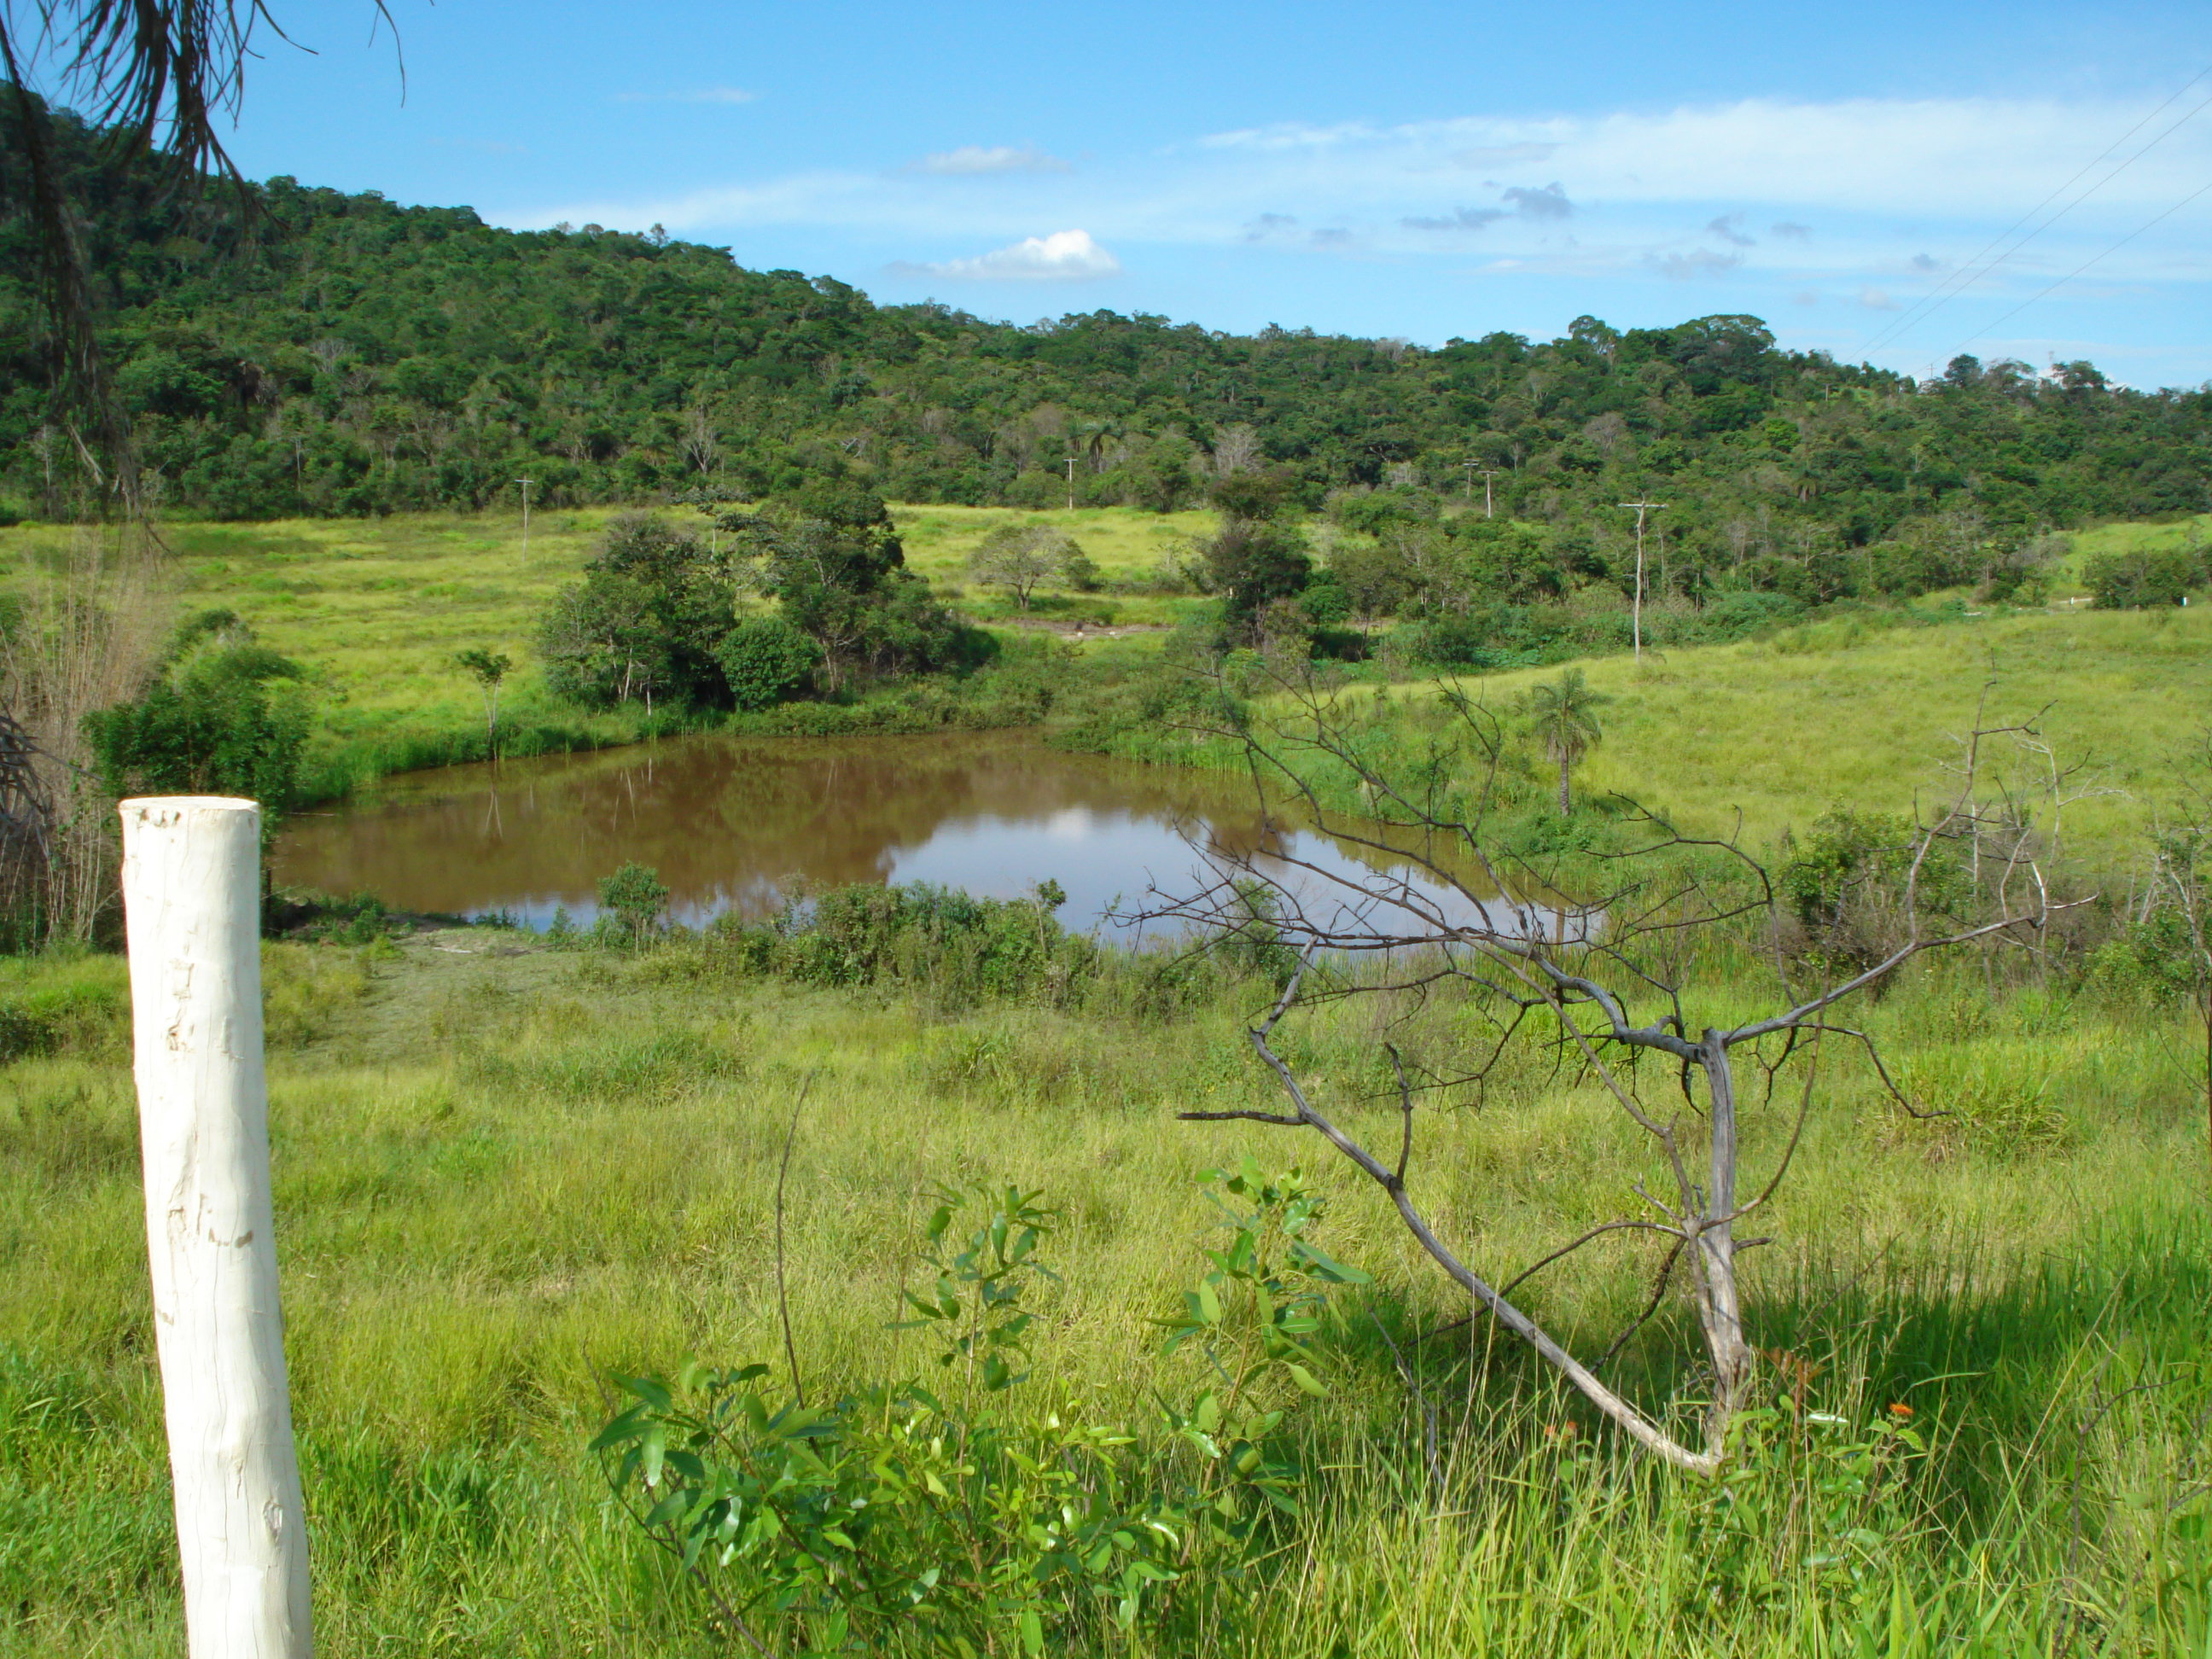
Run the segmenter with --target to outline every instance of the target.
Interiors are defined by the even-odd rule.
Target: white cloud
[[[1119,275],[1122,268],[1118,259],[1083,229],[1070,229],[1029,238],[972,258],[925,264],[900,264],[892,269],[904,275],[923,275],[956,281],[1061,281],[1093,279]]]
[[[1480,246],[1485,262],[1456,275],[1511,272],[1565,281],[1698,279],[1728,285],[1729,306],[1783,305],[1794,291],[1909,307],[1946,280],[2143,114],[2132,104],[1931,98],[1737,104],[1534,118],[1478,115],[1391,125],[1284,124],[1211,135],[1073,169],[1033,145],[966,146],[879,171],[819,169],[753,179],[683,194],[549,203],[501,222],[543,226],[563,220],[756,239],[799,228],[884,251],[946,240],[995,252],[892,268],[904,276],[975,282],[1093,278],[1120,270],[1109,249],[1133,243],[1219,252],[1353,246],[1380,261],[1456,259]],[[2121,287],[2212,282],[2212,202],[2199,202],[2131,243],[2120,240],[2212,176],[2212,120],[2182,127],[1961,295],[2012,304],[2110,248],[2095,276]],[[1085,227],[1039,237],[1040,222]]]
[[[1033,144],[1018,146],[964,146],[948,151],[931,154],[909,165],[904,171],[942,176],[970,176],[1011,173],[1066,173],[1072,170],[1069,162],[1036,149]]]
[[[1475,231],[1508,216],[1504,210],[1492,209],[1478,210],[1459,207],[1448,216],[1409,216],[1402,217],[1399,222],[1406,228],[1422,231]]]
[[[667,103],[717,105],[740,105],[757,100],[758,94],[749,90],[726,87],[653,93],[620,93],[614,94],[614,101],[629,104]]]

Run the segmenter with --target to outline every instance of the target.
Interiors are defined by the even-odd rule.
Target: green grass
[[[2100,792],[2066,809],[2070,834],[2115,842],[2141,829],[2174,755],[2212,715],[2212,627],[2198,611],[2099,615],[2070,609],[1966,617],[1942,629],[1891,629],[1879,612],[1791,629],[1771,640],[1586,664],[1594,682],[1620,700],[1607,714],[1608,737],[1585,768],[1585,787],[1630,794],[1707,832],[1741,821],[1759,843],[1843,800],[1901,807],[1934,786],[1983,696],[2007,721],[2039,711],[2057,752]],[[319,790],[337,790],[383,774],[480,756],[483,713],[478,694],[452,659],[471,646],[509,652],[522,665],[501,704],[511,752],[596,746],[640,736],[637,712],[590,716],[551,702],[530,664],[536,620],[556,588],[577,576],[608,512],[533,514],[531,562],[523,565],[517,514],[167,527],[180,609],[227,605],[317,674],[323,692],[314,763]],[[1204,532],[1207,516],[1105,509],[1023,516],[1006,508],[896,508],[914,567],[955,588],[967,553],[997,524],[1034,515],[1073,532],[1112,580],[1155,568],[1163,549]],[[1178,619],[1200,600],[1111,594],[1046,597],[1041,617],[1149,625]],[[73,531],[31,526],[0,531],[0,580],[59,556]],[[2077,554],[2183,537],[2181,525],[2104,526],[2077,537]],[[1005,602],[975,589],[960,601],[981,616],[1003,620]],[[1505,699],[1538,674],[1492,675],[1484,690]],[[1186,760],[1188,746],[1140,733],[1147,755]],[[1094,635],[1085,653],[1126,653],[1149,640],[1101,641]]]
[[[643,956],[549,951],[485,929],[377,950],[270,947],[272,1128],[289,1347],[308,1495],[321,1653],[704,1655],[690,1596],[609,1517],[582,1448],[607,1407],[605,1370],[775,1357],[774,1186],[794,1091],[813,1077],[792,1158],[788,1203],[790,1304],[803,1365],[822,1392],[923,1364],[923,1338],[886,1332],[932,1182],[1001,1176],[1039,1187],[1065,1212],[1036,1388],[1093,1412],[1136,1417],[1200,1362],[1164,1358],[1152,1325],[1195,1274],[1211,1213],[1195,1177],[1244,1150],[1306,1167],[1336,1199],[1323,1243],[1378,1280],[1325,1343],[1333,1394],[1297,1419],[1310,1501],[1264,1573],[1226,1589],[1225,1616],[1157,1651],[1292,1655],[2203,1655],[2212,1554],[2177,1522],[2200,1514],[2212,1282],[2203,1108],[2189,1079],[2191,1028],[2169,1012],[2025,990],[1992,1001],[1977,971],[1912,976],[1866,1016],[1904,1064],[2009,1089],[2032,1053],[2051,1132],[2033,1140],[1895,1116],[1858,1070],[1840,1067],[1749,1271],[1758,1342],[1817,1370],[1808,1403],[1863,1422],[1909,1402],[1936,1449],[1847,1568],[1779,1547],[1729,1555],[1740,1522],[1785,1533],[1818,1501],[1818,1467],[1769,1457],[1725,1498],[1626,1455],[1517,1353],[1485,1338],[1419,1339],[1462,1311],[1372,1194],[1323,1152],[1256,1126],[1176,1123],[1176,1107],[1269,1103],[1237,1031],[1259,986],[1170,1024],[992,1002],[957,1016],[895,996],[729,977],[682,941]],[[94,957],[9,965],[0,1006],[81,1012],[48,1050],[0,1068],[0,1655],[174,1652],[178,1613],[118,962]],[[1619,1206],[1644,1157],[1596,1091],[1540,1065],[1516,1069],[1488,1103],[1426,1117],[1415,1165],[1417,1194],[1456,1243],[1505,1272]],[[1583,1343],[1599,1346],[1643,1293],[1649,1252],[1614,1239],[1547,1275],[1529,1301]],[[1327,1098],[1370,1082],[1365,1011],[1347,1005],[1293,1037],[1292,1060]],[[1691,1385],[1679,1313],[1629,1349],[1613,1379],[1650,1400]],[[1747,1131],[1754,1166],[1774,1157],[1786,1115],[1759,1107]],[[1439,1485],[1425,1475],[1424,1400],[1437,1414]],[[1703,995],[1735,1003],[1749,988],[1709,977]]]
[[[1741,832],[1746,847],[1762,853],[1838,805],[1899,813],[1955,793],[1962,741],[1980,719],[1992,727],[2033,720],[2067,774],[2056,819],[2063,849],[2102,878],[2135,868],[2148,824],[2183,792],[2182,762],[2202,749],[2212,717],[2212,611],[2197,608],[2143,612],[2008,612],[1923,627],[1895,626],[1884,612],[1818,622],[1736,644],[1456,678],[1454,683],[1499,713],[1510,732],[1514,701],[1533,684],[1577,665],[1611,703],[1597,710],[1604,734],[1576,774],[1580,794],[1625,796],[1705,836]],[[1356,686],[1341,694],[1387,756],[1405,763],[1437,727],[1436,684],[1409,682],[1386,687]],[[1123,727],[1108,746],[1133,757],[1243,770],[1239,748],[1154,724]],[[2001,737],[1984,748],[1987,781],[2008,780],[2046,831],[2053,824],[2049,760]],[[1544,794],[1556,775],[1529,739],[1520,737],[1512,753],[1528,793]],[[1262,718],[1291,711],[1257,680]]]
[[[614,508],[533,513],[526,562],[519,512],[467,515],[402,514],[375,520],[296,520],[253,524],[173,523],[161,530],[178,613],[217,607],[235,611],[267,644],[306,665],[318,683],[319,709],[309,771],[311,794],[335,794],[386,774],[483,757],[484,713],[479,692],[453,659],[470,647],[508,653],[519,666],[501,698],[502,750],[515,756],[637,741],[646,728],[641,709],[591,714],[551,700],[534,665],[538,623],[555,592],[580,575]],[[1109,579],[1144,574],[1158,567],[1159,547],[1202,530],[1207,514],[1157,515],[1117,508],[1039,516],[1068,524]],[[914,567],[956,591],[966,556],[994,524],[1024,515],[986,509],[896,507]],[[1194,601],[1141,596],[1045,594],[1036,609],[1040,619],[1157,626],[1176,620]],[[64,562],[79,530],[28,524],[0,530],[0,586]],[[1009,604],[981,589],[959,595],[963,606],[988,623],[1011,617]]]

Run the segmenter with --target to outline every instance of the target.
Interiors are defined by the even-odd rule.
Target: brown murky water
[[[671,889],[676,918],[694,925],[723,911],[769,915],[794,884],[932,882],[989,896],[1018,896],[1048,878],[1067,891],[1066,924],[1090,928],[1115,908],[1141,908],[1149,892],[1189,893],[1225,860],[1273,865],[1285,854],[1358,875],[1382,861],[1320,836],[1268,822],[1244,783],[1206,775],[1059,752],[1022,733],[961,733],[887,738],[764,739],[703,736],[598,753],[448,769],[396,778],[360,800],[293,819],[274,852],[277,882],[341,894],[372,892],[397,908],[478,915],[503,911],[540,928],[562,907],[580,923],[596,915],[595,882],[629,860],[653,866]]]

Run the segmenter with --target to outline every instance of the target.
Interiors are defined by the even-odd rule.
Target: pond
[[[596,882],[631,860],[654,867],[672,891],[674,918],[694,927],[725,912],[765,917],[803,885],[927,882],[994,897],[1020,897],[1050,879],[1068,895],[1061,921],[1082,931],[1155,902],[1155,891],[1184,896],[1223,872],[1248,866],[1308,889],[1333,877],[1374,886],[1418,877],[1403,861],[1268,817],[1245,780],[1057,751],[1024,732],[966,732],[895,738],[806,739],[696,736],[618,750],[446,769],[393,778],[354,801],[290,819],[272,854],[278,884],[343,895],[371,893],[399,909],[484,916],[502,912],[540,929],[562,908],[580,924],[597,915]],[[1470,902],[1423,879],[1419,885],[1455,917],[1472,911]]]

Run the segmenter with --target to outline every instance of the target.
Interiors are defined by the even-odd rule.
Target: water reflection
[[[963,733],[891,738],[749,739],[708,735],[629,749],[410,775],[355,803],[294,819],[274,852],[279,883],[337,893],[373,892],[398,908],[477,915],[504,910],[542,928],[561,907],[581,922],[596,915],[595,881],[631,859],[656,867],[672,890],[676,918],[693,926],[728,910],[752,918],[773,913],[794,884],[927,881],[989,896],[1018,896],[1048,878],[1067,891],[1066,924],[1091,928],[1115,908],[1143,908],[1151,891],[1185,895],[1232,866],[1248,864],[1307,888],[1333,908],[1341,898],[1324,877],[1288,868],[1286,858],[1371,887],[1407,878],[1456,920],[1474,920],[1469,901],[1409,873],[1403,861],[1285,824],[1263,812],[1243,781],[1056,751],[1022,733]]]

